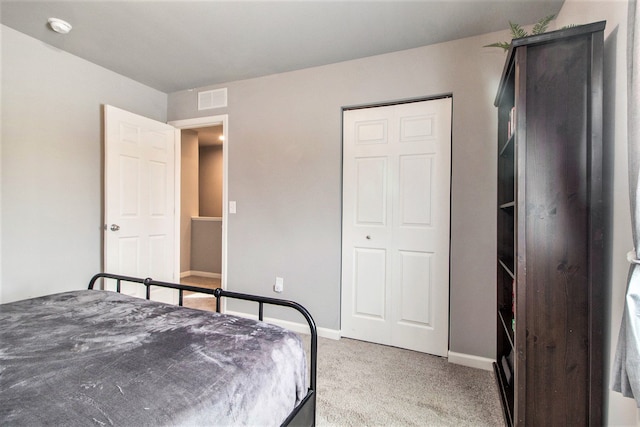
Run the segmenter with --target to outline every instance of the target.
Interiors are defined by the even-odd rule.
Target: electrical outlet
[[[274,286],[274,292],[280,293],[283,292],[283,278],[281,277],[276,277],[276,280]]]

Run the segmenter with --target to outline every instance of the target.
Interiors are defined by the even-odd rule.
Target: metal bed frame
[[[179,290],[179,306],[183,306],[183,295],[184,291],[201,293],[213,295],[216,299],[216,312],[220,313],[220,302],[222,297],[257,302],[259,307],[258,318],[263,322],[263,314],[264,304],[282,306],[291,308],[301,313],[307,322],[310,329],[311,338],[310,351],[310,382],[307,394],[304,399],[300,402],[283,422],[281,426],[315,426],[316,410],[316,382],[317,360],[317,329],[314,321],[307,309],[298,303],[286,300],[253,295],[227,291],[220,288],[212,289],[168,282],[156,281],[150,278],[139,278],[107,273],[97,273],[89,282],[88,289],[93,290],[97,280],[101,278],[116,280],[116,292],[121,293],[121,281],[143,284],[146,288],[146,299],[150,301],[151,287],[156,286]]]

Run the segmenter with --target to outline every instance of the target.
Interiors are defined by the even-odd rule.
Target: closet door
[[[451,112],[451,97],[434,100],[344,111],[343,136],[344,143],[343,196],[343,267],[342,332],[344,336],[446,356],[448,349],[449,245]]]

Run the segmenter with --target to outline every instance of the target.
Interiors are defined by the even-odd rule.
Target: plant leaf
[[[484,47],[496,47],[501,48],[506,51],[509,49],[510,45],[510,43],[508,42],[498,42],[483,46]]]
[[[532,35],[540,34],[545,32],[550,22],[555,18],[555,14],[551,14],[543,18],[537,22],[534,26],[532,30]]]
[[[512,38],[515,39],[525,37],[528,35],[526,31],[518,24],[510,22],[509,23],[512,35]]]

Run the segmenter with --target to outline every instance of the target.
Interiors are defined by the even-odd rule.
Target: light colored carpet
[[[348,339],[334,340],[319,338],[318,349],[317,426],[504,426],[497,388],[492,372],[475,369],[449,363],[448,359],[406,350]]]

